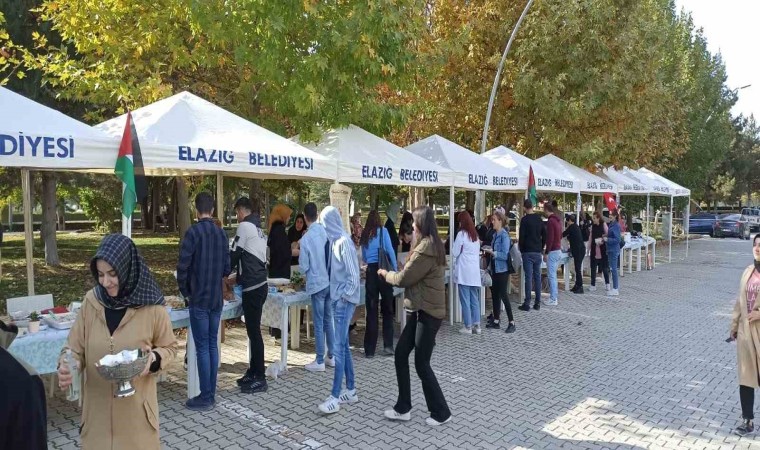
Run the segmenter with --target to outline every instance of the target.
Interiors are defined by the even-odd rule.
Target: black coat
[[[290,242],[288,238],[284,223],[279,221],[272,224],[268,240],[268,246],[270,251],[269,274],[269,278],[281,278],[290,279],[291,275],[291,251]]]

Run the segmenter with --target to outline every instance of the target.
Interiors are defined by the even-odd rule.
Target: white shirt
[[[464,231],[460,231],[457,235],[452,248],[452,255],[455,260],[453,274],[453,279],[454,283],[467,286],[482,286],[480,271],[480,240],[472,241],[469,235]]]

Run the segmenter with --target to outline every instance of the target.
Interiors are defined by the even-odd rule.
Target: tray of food
[[[66,312],[68,313],[50,313],[42,316],[43,321],[52,328],[59,329],[68,329],[72,327],[77,317],[77,313]]]

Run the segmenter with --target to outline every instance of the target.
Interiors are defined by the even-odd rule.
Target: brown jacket
[[[405,296],[404,305],[406,309],[413,311],[421,310],[438,319],[445,319],[446,312],[444,275],[446,266],[438,264],[436,252],[431,240],[429,237],[421,240],[412,251],[404,268],[401,272],[389,272],[386,276],[386,281],[391,284],[405,288]]]
[[[107,354],[149,346],[161,356],[161,370],[165,370],[175,357],[177,350],[177,343],[168,313],[163,306],[148,306],[137,309],[130,307],[112,337],[106,325],[104,307],[96,298],[92,290],[86,296],[78,316],[71,330],[63,353],[69,348],[84,369],[82,391],[82,418],[81,443],[83,449],[160,449],[159,418],[155,374],[133,379],[132,384],[136,391],[134,395],[126,398],[114,398],[114,386],[98,374],[95,363]]]
[[[737,364],[737,369],[739,380],[739,384],[757,389],[759,385],[758,381],[760,361],[760,321],[749,323],[747,309],[747,284],[754,270],[754,265],[747,268],[742,275],[739,290],[739,295],[734,308],[730,330],[732,334],[736,332]],[[760,302],[756,302],[753,311],[760,311]]]

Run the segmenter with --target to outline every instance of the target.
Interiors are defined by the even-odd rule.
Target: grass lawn
[[[87,291],[93,287],[95,282],[89,270],[89,263],[97,248],[103,235],[94,233],[59,232],[58,237],[58,249],[61,262],[61,267],[49,267],[44,264],[44,248],[38,234],[35,234],[34,261],[36,294],[52,294],[56,305],[67,305],[71,302],[81,300]],[[138,248],[157,280],[165,295],[177,295],[178,291],[173,272],[176,267],[179,250],[179,238],[172,234],[136,233],[133,238]],[[23,234],[5,234],[2,249],[2,279],[0,279],[0,316],[6,315],[6,299],[27,295],[26,263]]]

